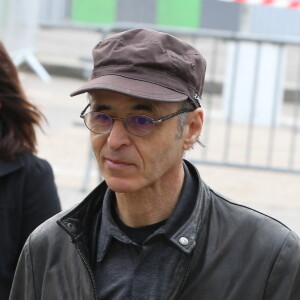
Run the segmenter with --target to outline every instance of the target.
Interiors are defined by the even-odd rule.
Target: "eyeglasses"
[[[98,134],[104,134],[109,133],[112,129],[115,120],[122,120],[123,124],[127,131],[134,135],[139,137],[143,137],[148,135],[154,131],[155,125],[160,123],[180,114],[193,111],[193,109],[177,111],[162,118],[157,120],[153,120],[153,119],[145,115],[130,115],[124,118],[113,118],[107,114],[100,112],[91,111],[85,114],[85,112],[90,105],[89,103],[81,113],[79,117],[83,118],[86,126],[91,132]]]

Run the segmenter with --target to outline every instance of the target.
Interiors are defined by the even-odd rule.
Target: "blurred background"
[[[202,104],[205,114],[205,127],[201,138],[206,147],[197,146],[185,156],[196,164],[204,180],[213,188],[235,201],[259,210],[276,218],[300,234],[300,1],[278,0],[235,0],[229,1],[207,0],[85,0],[0,0],[0,37],[19,69],[22,83],[29,98],[41,109],[48,119],[48,124],[43,124],[44,132],[39,132],[39,156],[45,158],[52,164],[63,208],[67,208],[80,201],[102,180],[89,145],[89,133],[79,116],[87,101],[85,94],[71,99],[68,95],[86,80],[92,68],[91,51],[95,44],[111,34],[131,28],[144,27],[168,32],[185,40],[195,46],[207,60],[206,84]]]

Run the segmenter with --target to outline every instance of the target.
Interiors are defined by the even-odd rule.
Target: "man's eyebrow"
[[[150,112],[154,112],[155,110],[153,106],[154,105],[148,104],[135,104],[137,105],[133,105],[132,109],[136,110],[140,110]]]
[[[149,104],[135,104],[131,106],[130,109],[135,110],[150,112],[154,112],[156,111],[153,105]],[[91,106],[91,110],[93,111],[97,111],[112,110],[112,107],[108,105],[104,104],[100,104],[94,103],[92,101]]]
[[[95,104],[97,103],[93,104],[92,102],[91,107],[91,108],[93,111],[97,111],[110,110],[111,108],[110,106],[102,104]]]

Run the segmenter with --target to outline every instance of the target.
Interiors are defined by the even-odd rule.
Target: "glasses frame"
[[[110,132],[112,130],[114,123],[115,120],[119,120],[123,121],[123,125],[126,130],[131,134],[138,137],[143,137],[151,134],[154,130],[149,133],[145,135],[137,135],[133,133],[129,130],[128,129],[126,125],[127,124],[126,121],[127,117],[121,118],[114,118],[109,115],[105,113],[102,113],[108,116],[112,119],[112,125],[110,130],[106,132],[102,133],[97,132],[93,131],[88,127],[87,126],[85,121],[85,126],[92,132],[98,134],[106,134]],[[184,110],[181,110],[171,114],[165,116],[159,119],[155,120],[150,117],[146,115],[133,114],[135,115],[133,116],[145,116],[151,119],[154,124],[158,124],[171,118],[175,116],[179,115],[183,113],[190,112],[194,111],[194,109],[188,109]],[[89,103],[80,114],[80,118],[84,119],[84,122],[85,120],[85,116],[90,113],[96,112],[98,111],[91,111],[85,114],[85,113],[89,106],[90,108],[90,103]]]

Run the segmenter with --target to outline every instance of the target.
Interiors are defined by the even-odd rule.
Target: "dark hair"
[[[39,111],[37,107],[30,103],[27,99],[21,85],[16,68],[8,54],[3,44],[0,41],[0,159],[7,161],[11,161],[15,159],[17,154],[25,151],[29,151],[35,154],[37,143],[34,125],[40,127],[40,123],[42,119],[45,119],[44,115]]]

